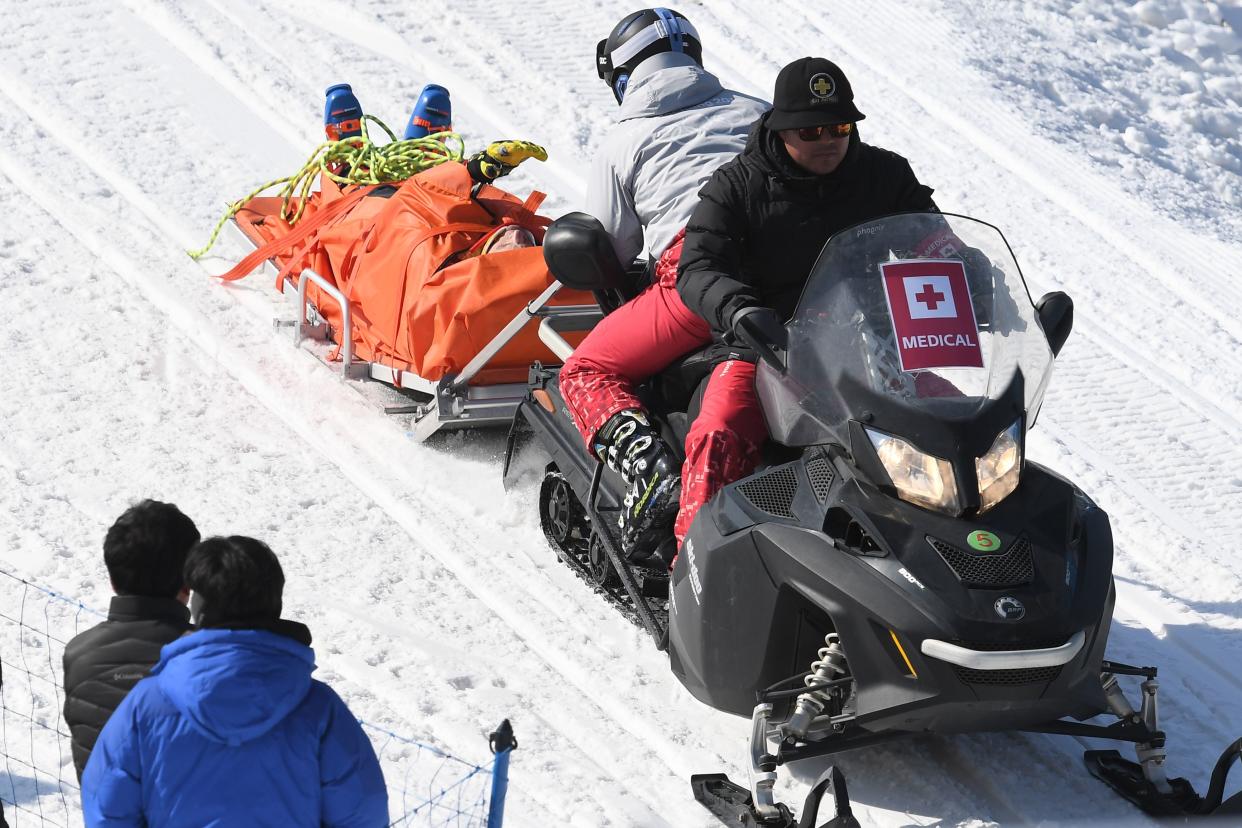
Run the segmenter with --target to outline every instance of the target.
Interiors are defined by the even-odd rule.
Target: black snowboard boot
[[[673,451],[665,442],[658,429],[649,422],[644,413],[638,410],[626,410],[613,415],[598,432],[594,447],[596,456],[622,477],[626,492],[619,521],[622,545],[631,561],[641,563],[650,557],[669,532],[678,512],[681,484],[679,463]]]

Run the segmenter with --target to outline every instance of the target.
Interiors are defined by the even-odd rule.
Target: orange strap
[[[300,222],[288,233],[254,250],[220,278],[224,281],[233,281],[243,278],[268,259],[288,251],[331,220],[345,212],[379,185],[369,185],[355,190],[316,212],[312,217]]]
[[[464,222],[456,222],[429,228],[416,235],[407,243],[412,251],[428,240],[437,236],[455,232],[475,232],[487,234],[495,229],[495,225]]]
[[[288,262],[279,270],[275,284],[276,290],[283,293],[283,283],[295,269],[302,270],[300,266],[306,259],[310,255],[320,249],[321,243],[317,240],[309,245],[297,255],[290,258]]]
[[[527,212],[534,214],[538,208],[546,198],[546,194],[539,191],[532,191],[523,204],[522,209]]]

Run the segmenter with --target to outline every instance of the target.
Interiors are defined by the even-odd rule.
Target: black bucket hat
[[[774,131],[856,122],[866,117],[854,106],[852,89],[847,78],[838,66],[825,58],[805,57],[794,61],[782,68],[777,78],[773,98],[773,112],[765,126]]]

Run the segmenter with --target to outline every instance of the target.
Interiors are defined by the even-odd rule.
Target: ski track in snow
[[[322,367],[270,330],[271,315],[290,316],[262,274],[230,289],[212,283],[180,251],[200,244],[225,201],[299,165],[318,139],[322,89],[343,77],[396,130],[423,82],[444,82],[453,92],[456,124],[471,148],[498,137],[530,137],[551,147],[550,163],[525,165],[507,186],[547,189],[552,214],[580,204],[589,157],[606,133],[613,100],[590,71],[590,49],[619,13],[612,4],[533,2],[505,26],[479,25],[493,10],[473,1],[429,12],[378,0],[246,4],[233,0],[173,4],[128,0],[123,7],[89,2],[8,10],[0,42],[0,104],[27,117],[1,125],[0,202],[14,219],[0,237],[0,261],[23,281],[12,291],[32,311],[6,330],[6,351],[30,372],[4,378],[3,532],[21,570],[98,608],[106,605],[106,581],[97,551],[102,531],[133,496],[165,496],[182,504],[206,532],[249,532],[269,541],[287,566],[290,608],[314,630],[322,670],[361,717],[472,758],[482,755],[480,735],[511,714],[523,746],[513,761],[510,824],[710,824],[688,794],[687,773],[723,769],[744,780],[745,722],[710,711],[686,695],[648,641],[560,566],[539,534],[530,490],[500,493],[497,438],[480,435],[417,446]],[[1077,300],[1079,315],[1031,442],[1031,453],[1079,483],[1111,513],[1117,542],[1118,606],[1111,657],[1160,665],[1173,771],[1203,781],[1218,750],[1242,728],[1239,588],[1242,402],[1241,287],[1235,278],[1210,295],[1199,287],[1205,273],[1242,270],[1239,248],[1176,228],[1070,152],[1041,139],[967,66],[945,66],[916,44],[952,35],[929,1],[904,5],[901,15],[868,13],[868,4],[842,2],[815,18],[786,3],[759,12],[734,2],[689,9],[726,84],[766,96],[777,68],[791,57],[826,48],[849,72],[864,112],[867,139],[907,154],[946,210],[978,214],[1006,231],[1035,291],[1064,288]],[[920,740],[840,756],[861,819],[884,825],[1135,818],[1081,771],[1076,740],[990,734]],[[792,801],[820,765],[810,763],[784,791]],[[38,70],[49,62],[64,68],[52,84]]]

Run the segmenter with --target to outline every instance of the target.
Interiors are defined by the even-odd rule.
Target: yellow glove
[[[548,155],[544,148],[531,142],[514,140],[503,140],[491,143],[487,148],[472,155],[466,162],[471,178],[478,183],[488,183],[511,172],[517,165],[530,158],[546,161]]]

